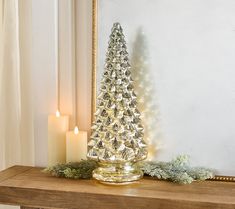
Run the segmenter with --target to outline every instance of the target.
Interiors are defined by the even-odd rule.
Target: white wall
[[[141,79],[147,79],[143,85],[145,91],[153,90],[148,103],[154,116],[152,120],[155,124],[151,124],[151,120],[146,121],[147,125],[152,127],[152,132],[158,131],[157,135],[151,134],[151,140],[157,148],[156,159],[167,160],[178,154],[190,154],[194,165],[200,165],[215,168],[219,174],[235,175],[235,160],[234,156],[235,144],[235,109],[235,23],[235,0],[229,0],[126,0],[114,0],[110,1],[100,0],[98,24],[99,34],[99,76],[99,80],[103,67],[108,39],[113,22],[119,21],[122,25],[126,36],[128,50],[132,56],[137,53],[140,57],[145,56],[146,65]],[[142,31],[142,43],[135,43],[141,27]]]

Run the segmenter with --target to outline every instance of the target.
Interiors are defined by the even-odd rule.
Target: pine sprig
[[[187,184],[191,183],[196,180],[200,180],[201,181],[212,178],[214,175],[211,169],[200,167],[191,167],[189,163],[189,157],[186,155],[181,155],[169,162],[157,162],[151,161],[147,162],[143,162],[139,164],[145,175],[147,175],[158,178],[159,179],[167,180],[178,183],[183,184]]]
[[[96,168],[98,167],[98,163],[96,161],[92,160],[83,160],[79,162],[74,162],[62,164],[58,164],[54,166],[44,169],[43,172],[51,174],[52,176],[69,178],[76,179],[88,179],[92,178],[92,171]]]
[[[189,184],[197,180],[201,181],[212,178],[214,175],[210,169],[201,167],[191,167],[189,163],[189,159],[187,155],[181,155],[169,162],[149,161],[142,162],[138,164],[144,173],[146,175],[150,176],[155,177],[160,180],[166,180],[181,184]],[[52,176],[68,178],[75,179],[88,179],[92,178],[92,171],[98,167],[98,163],[93,160],[83,160],[78,162],[62,164],[58,164],[54,166],[44,169],[44,172],[51,174]]]

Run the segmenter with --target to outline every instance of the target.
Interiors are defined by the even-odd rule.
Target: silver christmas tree
[[[97,110],[95,114],[95,120],[92,127],[92,134],[88,145],[89,147],[88,158],[99,161],[101,166],[95,171],[93,176],[97,179],[102,181],[117,182],[126,182],[139,179],[142,175],[141,171],[137,169],[134,165],[135,162],[145,159],[147,156],[147,151],[146,144],[143,138],[143,127],[141,123],[140,113],[137,108],[137,97],[134,91],[133,81],[131,77],[131,69],[128,56],[126,44],[124,37],[122,28],[119,23],[114,23],[111,33],[107,52],[106,56],[105,67],[101,83],[100,92],[98,96],[98,101]]]

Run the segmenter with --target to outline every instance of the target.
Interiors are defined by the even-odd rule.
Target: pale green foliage
[[[209,169],[200,167],[190,167],[189,163],[189,159],[187,155],[181,155],[176,158],[170,162],[166,162],[148,161],[140,163],[139,164],[145,175],[149,175],[158,179],[166,180],[182,184],[187,184],[191,183],[195,180],[205,180],[213,177],[214,176],[213,172]],[[49,173],[54,176],[59,177],[71,178],[76,179],[88,179],[92,178],[92,171],[98,167],[98,162],[91,160],[82,160],[81,162],[77,162],[64,164],[59,164],[45,169],[44,172]]]
[[[213,177],[213,173],[210,169],[199,167],[190,167],[189,161],[189,157],[186,155],[181,155],[176,158],[170,162],[142,162],[140,165],[145,175],[149,175],[153,177],[155,177],[159,179],[167,180],[182,184],[188,184],[194,181],[195,180],[205,180]]]
[[[51,174],[52,176],[69,178],[78,179],[90,179],[92,176],[92,171],[96,168],[98,167],[98,163],[96,161],[90,160],[81,160],[83,161],[63,164],[58,164],[54,166],[44,169],[44,172]]]

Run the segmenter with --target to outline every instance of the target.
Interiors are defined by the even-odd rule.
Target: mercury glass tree
[[[137,97],[134,91],[133,81],[131,77],[131,69],[128,56],[126,44],[124,37],[122,28],[119,23],[114,23],[111,33],[106,56],[105,67],[101,84],[96,113],[95,114],[95,120],[92,126],[92,134],[88,144],[89,150],[87,155],[89,159],[93,159],[99,161],[100,167],[93,172],[93,177],[99,181],[113,183],[122,183],[134,181],[140,179],[143,175],[141,170],[136,167],[135,162],[143,160],[147,157],[147,149],[146,144],[143,138],[143,127],[141,123],[140,113],[137,108]]]

